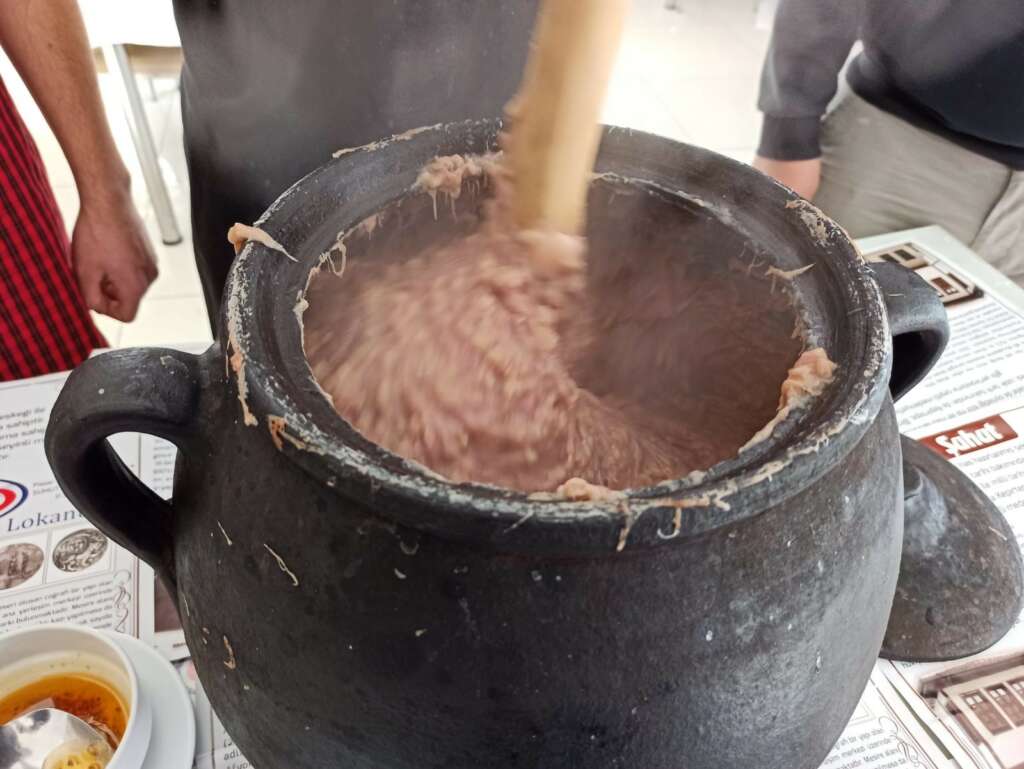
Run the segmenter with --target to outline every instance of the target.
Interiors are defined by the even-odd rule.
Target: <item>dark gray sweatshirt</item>
[[[864,49],[851,63],[846,77],[854,92],[877,107],[1015,169],[1024,169],[1024,0],[781,0],[762,79],[759,107],[765,113],[759,155],[784,161],[818,157],[821,119],[837,89],[837,77],[856,40],[862,40]]]

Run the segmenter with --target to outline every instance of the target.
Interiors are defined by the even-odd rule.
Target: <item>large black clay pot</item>
[[[724,766],[803,769],[817,768],[850,717],[882,645],[899,572],[903,522],[900,442],[889,388],[902,393],[933,364],[946,336],[944,313],[931,289],[888,266],[869,269],[841,230],[783,187],[740,164],[701,149],[617,128],[606,133],[598,167],[674,198],[702,244],[741,243],[751,256],[784,270],[816,265],[793,281],[804,327],[841,367],[826,394],[790,416],[768,440],[705,474],[629,492],[626,502],[576,503],[538,500],[491,488],[452,485],[368,443],[333,411],[310,376],[295,307],[322,252],[345,230],[408,192],[425,162],[439,154],[484,152],[495,147],[497,122],[441,126],[339,157],[293,186],[268,212],[261,224],[298,260],[250,243],[233,266],[217,344],[200,357],[159,349],[117,351],[86,362],[71,377],[52,414],[46,450],[62,487],[75,505],[110,537],[151,562],[175,595],[205,691],[242,750],[258,767],[400,769],[627,767],[631,769],[705,769]],[[180,448],[173,498],[167,503],[140,484],[118,460],[104,438],[119,431],[145,431],[171,440]],[[888,319],[884,294],[891,282],[900,301]],[[894,368],[891,327],[901,332]]]

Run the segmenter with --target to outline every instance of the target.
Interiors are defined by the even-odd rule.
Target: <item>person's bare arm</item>
[[[81,205],[72,238],[72,262],[88,306],[95,310],[126,322],[134,318],[142,296],[157,274],[155,258],[143,224],[132,202],[129,174],[113,141],[100,97],[93,61],[82,19],[75,0],[0,0],[0,42],[32,93],[62,147],[74,175]]]
[[[754,160],[753,165],[757,169],[781,182],[806,199],[811,200],[815,195],[820,184],[821,174],[821,157],[803,160],[779,160],[767,158],[757,155]]]

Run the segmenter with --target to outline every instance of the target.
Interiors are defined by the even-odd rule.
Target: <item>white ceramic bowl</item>
[[[82,673],[91,674],[113,686],[128,704],[129,716],[124,736],[107,769],[139,769],[144,761],[150,741],[152,726],[151,705],[142,695],[137,676],[130,660],[117,645],[100,633],[87,628],[69,625],[47,625],[17,630],[0,636],[0,697],[44,675]]]

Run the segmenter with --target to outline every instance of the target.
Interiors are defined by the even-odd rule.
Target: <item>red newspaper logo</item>
[[[1017,438],[1019,436],[1001,416],[994,416],[921,439],[920,442],[948,459],[955,458]]]

